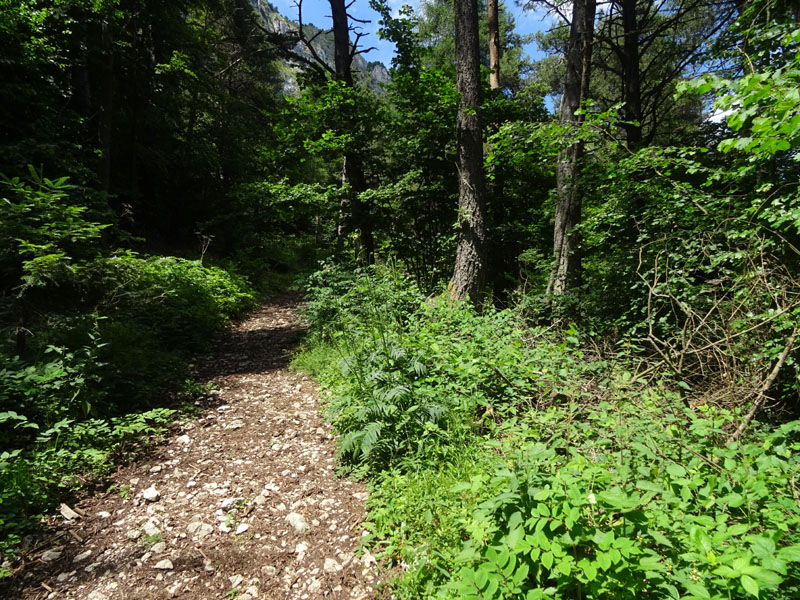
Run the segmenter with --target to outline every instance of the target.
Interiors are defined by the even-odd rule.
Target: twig
[[[793,348],[798,335],[800,328],[796,327],[790,336],[782,352],[769,375],[760,388],[758,393],[752,404],[750,409],[737,429],[731,436],[729,440],[732,444],[738,441],[761,407],[766,397],[767,392],[774,382]]]

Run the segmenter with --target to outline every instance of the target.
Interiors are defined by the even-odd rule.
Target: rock
[[[153,502],[157,501],[160,497],[160,492],[154,487],[152,486],[142,491],[142,496],[145,500],[149,502]]]
[[[297,555],[297,560],[302,561],[305,557],[306,551],[308,550],[308,546],[304,541],[296,545],[295,552]]]
[[[221,509],[226,510],[232,506],[246,500],[242,497],[237,497],[235,498],[229,498],[225,500],[221,503]]]
[[[57,581],[59,582],[63,582],[67,580],[74,575],[75,575],[76,571],[71,571],[73,572],[66,572],[60,573],[57,577]]]
[[[229,580],[232,588],[235,588],[242,584],[245,578],[241,575],[235,575],[230,577],[229,576]]]
[[[178,437],[177,440],[178,441],[183,444],[188,444],[191,442],[191,438],[187,435],[185,434]]]
[[[156,524],[153,520],[148,520],[143,526],[142,530],[146,535],[151,536],[155,536],[159,534],[160,530]]]
[[[252,585],[245,590],[245,594],[249,595],[250,597],[254,599],[258,597],[258,589],[256,586]]]
[[[342,566],[335,560],[331,558],[326,558],[324,562],[323,571],[327,573],[332,573],[337,572],[342,570]]]
[[[102,563],[98,562],[96,562],[89,565],[84,568],[84,572],[91,573],[98,569],[98,568],[102,566]]]
[[[81,553],[77,555],[73,558],[73,563],[80,562],[84,561],[84,560],[88,559],[92,553],[91,549]]]
[[[53,549],[44,552],[41,557],[42,562],[51,562],[57,560],[62,555],[62,551]]]
[[[131,540],[135,540],[139,538],[140,537],[142,532],[140,530],[136,529],[131,529],[126,532],[126,537]]]
[[[166,550],[166,543],[162,541],[160,541],[152,546],[150,551],[157,554],[162,553]]]
[[[259,495],[254,498],[253,501],[255,505],[260,506],[266,503],[268,501],[267,500],[264,496],[259,494]]]
[[[104,519],[110,518],[111,516],[111,514],[109,512],[105,511],[101,511],[97,513],[97,517]]]
[[[229,423],[225,428],[229,430],[237,430],[243,428],[245,424],[242,420],[237,419]]]
[[[276,575],[277,573],[277,568],[273,566],[267,565],[268,566],[263,566],[261,569],[261,573],[266,577],[272,577]]]
[[[68,520],[74,520],[80,518],[80,515],[66,504],[62,503],[60,506],[60,512],[63,517]]]
[[[163,466],[157,465],[150,468],[149,471],[151,474],[155,474],[161,472]]]
[[[249,529],[249,524],[243,523],[242,522],[237,528],[235,532],[236,535],[239,535],[245,532]]]
[[[168,559],[164,559],[155,564],[153,568],[163,570],[170,570],[174,569],[172,561]]]
[[[196,521],[189,524],[187,528],[187,532],[191,535],[201,539],[209,535],[213,532],[213,526],[209,524],[198,521]]]
[[[315,594],[320,591],[322,585],[320,580],[316,579],[314,579],[309,585],[306,591],[310,594]]]
[[[108,596],[101,592],[96,590],[92,592],[87,595],[87,600],[108,600]]]
[[[298,513],[292,512],[287,515],[286,520],[295,530],[299,534],[301,535],[307,532],[310,527],[307,521],[302,515]]]
[[[365,551],[361,560],[364,567],[369,567],[378,564],[376,560],[370,553],[370,552],[365,550]]]
[[[181,581],[177,581],[173,586],[168,589],[168,594],[171,598],[172,597],[176,596],[180,590],[180,589],[184,584],[185,583]]]

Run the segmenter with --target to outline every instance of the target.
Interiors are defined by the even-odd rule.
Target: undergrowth
[[[777,426],[754,421],[743,438],[730,441],[743,416],[739,409],[698,402],[671,373],[650,369],[646,379],[632,357],[608,352],[601,358],[575,326],[559,333],[527,327],[514,311],[484,308],[482,313],[443,298],[424,299],[406,278],[385,268],[357,271],[328,263],[310,281],[308,311],[312,332],[295,366],[311,371],[329,390],[328,414],[339,436],[339,459],[343,468],[368,480],[371,490],[367,541],[398,575],[392,585],[397,598],[715,599],[769,598],[786,600],[800,596],[800,496],[796,479],[800,470],[800,421]]]
[[[0,317],[3,325],[0,338],[0,556],[15,553],[21,538],[56,501],[92,477],[108,472],[114,464],[154,437],[176,412],[163,406],[180,395],[188,357],[207,348],[212,333],[255,306],[256,295],[246,279],[221,268],[175,257],[148,256],[129,251],[106,252],[98,240],[106,225],[89,221],[87,208],[72,203],[75,190],[64,179],[51,181],[32,173],[33,181],[7,180],[0,187],[7,210],[0,224]]]

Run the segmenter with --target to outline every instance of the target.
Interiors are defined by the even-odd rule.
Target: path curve
[[[308,377],[288,370],[290,352],[303,332],[296,296],[285,296],[270,303],[220,337],[213,355],[198,359],[194,367],[198,381],[213,383],[220,388],[211,394],[197,418],[180,424],[153,453],[115,473],[116,489],[81,501],[75,507],[83,516],[53,518],[48,541],[36,541],[16,579],[20,582],[10,597],[26,600],[57,599],[95,600],[204,599],[361,599],[373,597],[378,568],[370,554],[356,556],[367,493],[364,485],[334,477],[334,444],[329,428],[320,415],[318,387]]]

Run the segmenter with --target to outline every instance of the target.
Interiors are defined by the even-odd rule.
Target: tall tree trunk
[[[346,231],[350,228],[355,229],[359,235],[356,245],[358,262],[374,263],[374,240],[368,212],[359,197],[360,193],[366,190],[366,179],[361,158],[356,152],[346,152],[343,161],[342,182],[349,184],[352,194],[351,198],[343,197],[340,204],[340,225],[337,232],[337,247],[342,248]],[[350,43],[347,7],[344,0],[329,0],[332,14],[334,41],[334,61],[336,77],[351,89],[355,87],[352,72],[352,56]],[[351,127],[356,128],[358,115],[351,114],[347,115]]]
[[[499,13],[498,0],[487,0],[487,21],[489,36],[489,64],[490,72],[489,77],[490,89],[495,90],[500,89],[500,47],[499,24]]]
[[[580,240],[575,230],[581,219],[581,193],[579,177],[584,149],[582,142],[577,141],[559,153],[557,169],[557,203],[554,227],[554,251],[555,263],[548,283],[547,294],[561,296],[580,285],[581,273]],[[560,120],[564,126],[579,126],[583,121],[583,115],[575,115],[582,102],[588,98],[593,34],[596,5],[596,0],[575,0],[567,52],[567,66],[564,91],[561,103]]]
[[[110,187],[111,173],[113,112],[113,70],[114,64],[112,26],[112,18],[109,14],[102,19],[101,28],[102,46],[104,55],[101,78],[101,94],[98,127],[98,139],[101,152],[99,171],[100,186],[103,191],[109,191]]]
[[[639,47],[639,29],[637,19],[637,0],[622,0],[619,5],[622,13],[623,32],[624,36],[623,45],[622,75],[623,79],[623,94],[626,143],[629,149],[634,150],[640,146],[643,138],[642,131],[642,112]]]
[[[353,83],[351,67],[352,60],[350,50],[349,26],[345,0],[329,0],[331,11],[333,25],[334,47],[334,61],[336,74],[337,78],[345,82],[348,87],[352,87]]]
[[[457,83],[457,88],[461,96],[457,119],[459,190],[458,239],[454,272],[450,286],[450,294],[457,299],[469,298],[474,302],[480,302],[484,287],[486,272],[485,205],[483,175],[483,154],[480,110],[480,75],[477,0],[454,0]]]

